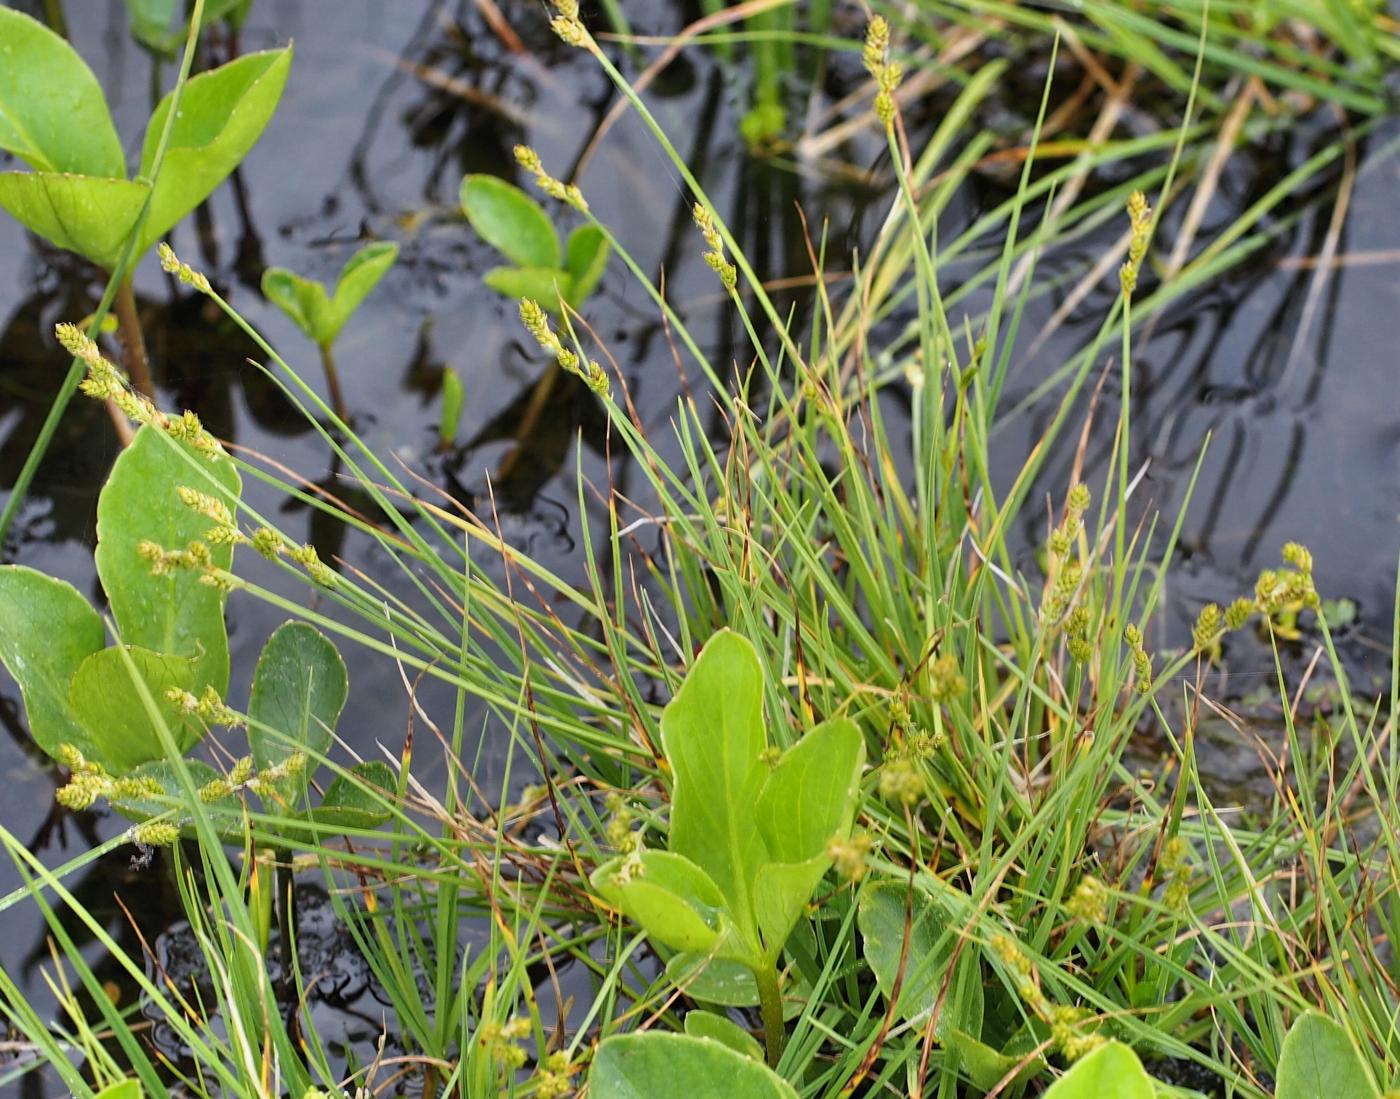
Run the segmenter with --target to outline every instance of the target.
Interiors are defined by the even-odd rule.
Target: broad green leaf
[[[714,882],[694,863],[677,854],[663,851],[644,851],[636,859],[621,855],[599,867],[591,877],[591,886],[607,903],[617,908],[643,927],[652,939],[675,950],[704,953],[714,950],[726,930],[722,912],[724,900]]]
[[[445,448],[454,446],[465,402],[465,392],[460,376],[456,370],[448,366],[443,373],[439,437],[441,445]]]
[[[1155,1087],[1135,1053],[1127,1046],[1115,1041],[1105,1044],[1082,1058],[1044,1093],[1044,1099],[1104,1099],[1110,1095],[1115,1099],[1154,1099]]]
[[[109,1085],[103,1088],[96,1094],[95,1099],[143,1099],[143,1092],[140,1082],[135,1079],[126,1079]]]
[[[904,960],[897,1012],[904,1020],[916,1021],[928,1017],[942,994],[956,944],[949,930],[949,919],[942,905],[919,890],[914,892],[907,950],[904,945],[908,885],[896,882],[880,882],[865,889],[861,896],[856,920],[864,943],[864,954],[886,999],[893,993],[902,955]],[[963,978],[965,1005],[959,1012],[954,995],[957,986],[950,982],[937,1027],[940,1037],[955,1026],[974,1034],[980,1033],[984,1006],[984,994],[974,954],[964,953],[969,968]]]
[[[558,268],[561,263],[560,245],[553,224],[541,206],[525,192],[502,179],[488,175],[474,174],[464,177],[460,190],[461,205],[470,223],[479,235],[516,265],[523,268]]]
[[[728,1007],[751,1007],[760,1004],[757,986],[752,969],[733,959],[694,953],[677,953],[667,964],[666,971],[668,978],[694,1000]]]
[[[96,565],[123,642],[159,652],[187,656],[194,660],[193,692],[199,695],[208,685],[224,696],[228,686],[229,663],[223,592],[202,582],[197,569],[177,568],[162,576],[154,575],[150,563],[137,552],[141,543],[148,540],[167,550],[184,550],[192,541],[205,539],[214,523],[180,501],[176,488],[185,485],[212,494],[214,490],[199,471],[208,472],[235,503],[242,481],[228,457],[202,458],[185,444],[172,440],[154,427],[145,426],[117,459],[98,499]],[[231,544],[210,545],[212,564],[225,570],[231,566],[233,548]]]
[[[333,315],[330,301],[322,284],[315,280],[305,278],[286,268],[272,267],[264,271],[261,281],[261,289],[266,298],[281,309],[313,343],[322,343],[317,334],[331,329]]]
[[[140,691],[131,675],[120,648],[112,647],[94,652],[80,663],[69,688],[70,704],[92,740],[96,757],[114,774],[124,774],[139,765],[165,757],[157,731],[150,719]],[[188,658],[127,645],[127,651],[182,753],[196,744],[204,730],[166,696],[171,689],[194,690],[194,662]]]
[[[753,814],[771,861],[760,871],[755,883],[755,911],[769,952],[779,950],[831,862],[826,853],[829,842],[849,835],[856,805],[865,754],[863,738],[857,726],[845,718],[817,725],[786,751],[764,783]]]
[[[763,1063],[764,1055],[762,1047],[754,1037],[727,1017],[703,1010],[694,1010],[687,1013],[684,1020],[685,1034],[695,1037],[712,1039],[753,1060]]]
[[[362,302],[393,265],[397,258],[399,250],[397,243],[380,241],[366,244],[351,257],[342,270],[331,298],[331,307],[334,326],[328,337],[317,340],[321,342],[334,338]]]
[[[82,660],[103,647],[105,638],[100,616],[72,585],[21,565],[0,567],[0,657],[21,689],[31,735],[40,748],[55,758],[61,745],[70,744],[91,759],[105,764],[69,700],[69,686]]]
[[[572,301],[572,279],[568,273],[557,268],[527,268],[502,266],[490,269],[483,278],[484,282],[503,296],[515,300],[531,298],[557,318],[561,313],[560,300]]]
[[[848,836],[854,815],[865,756],[863,737],[854,722],[844,718],[827,721],[811,729],[784,753],[762,787],[754,810],[755,820],[771,859],[776,862],[801,862],[824,853],[831,839]]]
[[[590,1099],[656,1099],[682,1092],[687,1099],[796,1099],[797,1091],[769,1068],[711,1039],[678,1034],[651,1032],[610,1037],[599,1044],[589,1075]]]
[[[578,308],[593,291],[605,271],[610,252],[610,243],[601,229],[595,225],[587,224],[578,227],[571,232],[566,242],[565,259],[565,269],[572,278],[572,286],[565,298],[571,306]]]
[[[666,975],[688,998],[708,1004],[730,1007],[755,1007],[760,1001],[753,971],[745,964],[733,958],[678,952],[666,965]],[[812,986],[804,977],[785,985],[783,992],[783,1010],[785,1019],[791,1020],[801,1015],[812,994]]]
[[[26,228],[59,247],[83,256],[105,269],[112,270],[150,189],[146,182],[84,175],[69,175],[46,172],[0,172],[0,204]]]
[[[178,810],[173,820],[187,837],[194,837],[193,816],[186,804],[186,798],[174,764],[162,759],[143,764],[128,773],[129,778],[154,780],[162,790],[160,795],[129,798],[114,798],[111,803],[114,810],[128,819],[140,822],[167,814],[173,809]],[[203,809],[218,833],[227,842],[241,843],[245,837],[246,817],[242,798],[231,793],[225,797],[202,802]],[[189,759],[182,761],[196,789],[203,790],[222,776],[208,764],[200,760]]]
[[[941,1038],[947,1048],[959,1052],[963,1069],[974,1085],[983,1091],[989,1091],[1024,1061],[1024,1065],[1013,1079],[1017,1082],[1025,1081],[1044,1069],[1045,1063],[1040,1055],[1028,1057],[1033,1046],[1022,1051],[1013,1051],[1011,1047],[1001,1051],[996,1050],[959,1028],[950,1028],[942,1032]]]
[[[395,781],[393,771],[383,762],[372,761],[359,764],[349,769],[348,775],[338,775],[327,789],[320,805],[307,814],[308,819],[320,824],[348,828],[374,828],[386,822],[393,814],[383,806],[383,799],[393,800],[395,793]],[[377,796],[371,788],[380,792]]]
[[[0,149],[9,150],[37,171],[117,178],[125,178],[124,154],[104,96],[94,74],[68,42],[40,22],[9,7],[0,8]]]
[[[175,38],[171,26],[176,8],[176,0],[126,0],[132,35],[141,44],[162,53],[168,53]]]
[[[1316,1012],[1306,1012],[1292,1025],[1283,1043],[1278,1066],[1276,1099],[1330,1099],[1341,1096],[1374,1099],[1380,1094],[1361,1057],[1346,1030],[1334,1021]]]
[[[291,47],[249,54],[189,80],[183,90],[138,253],[142,254],[177,222],[201,203],[245,157],[270,121],[284,88],[292,56]],[[164,98],[151,116],[142,150],[141,175],[149,178],[165,121],[172,103],[173,92]]]
[[[311,757],[303,771],[275,782],[276,798],[283,803],[276,808],[297,810],[316,760],[328,751],[348,692],[347,670],[334,644],[311,625],[294,621],[281,625],[264,645],[256,666],[248,710],[248,739],[254,762],[260,772],[279,765],[295,752],[305,752]]]
[[[767,857],[752,815],[766,773],[760,758],[766,744],[762,710],[763,685],[761,664],[751,643],[727,629],[711,638],[691,667],[679,691],[662,713],[661,728],[664,749],[674,775],[669,848],[699,866],[719,888],[733,919],[751,948],[758,949],[750,890],[757,871]]]
[[[126,0],[133,37],[144,46],[167,56],[173,56],[185,39],[189,21],[184,19],[178,27],[171,27],[177,7],[176,0]],[[246,13],[246,7],[250,0],[206,0],[201,21],[201,28],[227,16],[233,23],[241,19],[240,8]]]

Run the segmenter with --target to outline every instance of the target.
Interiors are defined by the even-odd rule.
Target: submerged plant
[[[5,64],[0,67],[0,148],[13,153],[34,170],[0,172],[0,205],[27,228],[58,247],[81,255],[120,279],[116,305],[127,370],[138,389],[149,396],[153,390],[137,316],[130,272],[150,247],[197,206],[238,166],[269,123],[287,79],[292,47],[249,54],[188,80],[170,125],[159,176],[150,178],[172,108],[174,92],[160,100],[148,123],[137,176],[127,179],[125,156],[102,91],[92,71],[66,41],[34,19],[9,8],[0,8],[0,42],[4,43]],[[123,251],[135,233],[129,254]]]
[[[264,295],[288,316],[319,349],[332,407],[342,422],[348,415],[332,351],[335,340],[346,323],[395,262],[399,251],[397,244],[390,242],[373,242],[363,246],[346,262],[332,291],[328,294],[323,284],[281,267],[271,267],[264,272],[261,282]]]
[[[590,880],[601,897],[641,924],[655,942],[676,951],[667,972],[694,982],[710,967],[748,970],[763,1017],[768,1062],[775,1065],[784,1043],[783,1013],[778,964],[784,947],[816,887],[832,864],[831,844],[850,835],[866,749],[859,729],[849,719],[834,718],[809,729],[781,754],[771,748],[763,717],[764,688],[762,667],[750,642],[725,630],[707,643],[662,717],[662,738],[675,781],[666,850],[632,849],[598,868]]]

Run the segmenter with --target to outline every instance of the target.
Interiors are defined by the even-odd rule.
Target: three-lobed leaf
[[[270,120],[285,86],[293,51],[289,47],[247,54],[188,81],[183,90],[137,253],[142,254],[207,197],[236,168],[261,135]],[[173,92],[163,98],[151,116],[142,150],[141,175],[148,178],[153,170],[156,151],[173,99]]]
[[[267,268],[262,277],[262,290],[266,298],[277,306],[315,343],[322,346],[331,344],[354,312],[394,263],[398,254],[398,245],[391,242],[373,242],[360,248],[343,268],[333,293],[329,294],[321,283],[280,267]]]
[[[0,149],[10,151],[38,172],[121,178],[125,175],[124,154],[103,93],[92,70],[62,37],[31,17],[7,7],[0,9]]]
[[[798,1093],[786,1081],[764,1065],[714,1039],[689,1035],[649,1032],[610,1037],[599,1044],[589,1075],[589,1095],[594,1099],[653,1099],[683,1091],[688,1099],[796,1099]]]
[[[260,772],[277,767],[294,754],[302,751],[311,757],[306,768],[277,780],[273,786],[280,809],[297,809],[316,760],[328,751],[348,693],[348,677],[345,665],[334,644],[310,624],[293,621],[280,625],[265,644],[257,661],[248,709],[248,738],[253,759]]]
[[[197,569],[178,568],[157,576],[137,548],[148,539],[166,550],[183,550],[193,541],[205,539],[213,522],[181,501],[176,489],[187,485],[212,495],[221,486],[231,509],[238,499],[242,479],[228,457],[205,458],[152,426],[145,426],[117,459],[98,499],[96,565],[123,643],[190,658],[193,662],[192,690],[198,695],[209,685],[223,696],[228,686],[229,656],[223,610],[225,597],[220,590],[202,582]],[[233,547],[228,543],[210,545],[212,563],[223,570],[231,567]],[[210,474],[217,485],[207,484],[200,471]]]
[[[70,683],[84,659],[103,648],[105,637],[101,618],[82,595],[68,583],[23,566],[0,566],[0,657],[20,687],[32,737],[42,750],[56,759],[61,746],[71,744],[91,760],[110,766],[90,737],[69,696]]]
[[[1361,1099],[1377,1099],[1379,1093],[1359,1053],[1345,1029],[1324,1015],[1311,1011],[1300,1016],[1285,1036],[1278,1065],[1276,1099],[1330,1099],[1334,1096]]]
[[[543,208],[521,189],[499,178],[483,174],[469,174],[463,179],[460,189],[460,199],[466,217],[480,236],[520,268],[559,269],[562,257],[555,229]]]
[[[1137,1056],[1130,1048],[1116,1041],[1110,1041],[1084,1056],[1045,1092],[1044,1099],[1103,1099],[1108,1096],[1118,1099],[1154,1099],[1156,1089]]]

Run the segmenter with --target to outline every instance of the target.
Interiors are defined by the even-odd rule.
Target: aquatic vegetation
[[[264,295],[288,316],[319,349],[332,407],[343,421],[350,414],[343,396],[333,355],[333,345],[342,328],[396,261],[399,249],[394,242],[372,242],[359,248],[344,265],[333,290],[328,294],[323,284],[281,267],[269,267],[263,274],[261,282]]]
[[[10,8],[0,9],[0,36],[7,60],[0,86],[0,146],[25,162],[33,171],[0,171],[0,206],[30,230],[58,247],[82,255],[121,280],[117,309],[128,351],[126,365],[138,389],[150,396],[152,388],[135,313],[130,271],[151,246],[197,206],[240,164],[270,121],[286,81],[292,55],[290,47],[246,55],[187,81],[179,111],[172,113],[175,91],[160,100],[148,123],[137,176],[127,179],[125,156],[104,95],[91,70],[67,42],[39,22]]]
[[[782,753],[769,745],[763,722],[762,668],[753,647],[739,636],[722,631],[708,642],[661,719],[663,746],[675,780],[666,851],[649,851],[630,833],[622,837],[625,852],[597,869],[590,880],[600,895],[643,925],[653,939],[678,952],[667,969],[702,1000],[709,965],[743,966],[753,976],[750,1003],[761,1004],[769,1063],[776,1064],[783,1046],[782,996],[777,967],[783,949],[812,894],[832,863],[831,846],[847,840],[856,806],[866,749],[859,729],[849,720],[835,719],[813,727]]]
[[[628,484],[578,472],[580,584],[510,542],[496,522],[431,492],[348,424],[329,429],[314,390],[201,274],[163,248],[164,265],[250,337],[367,504],[317,498],[324,515],[360,533],[395,583],[346,562],[336,571],[240,499],[243,477],[302,494],[295,476],[220,449],[189,417],[160,412],[85,343],[90,394],[115,402],[142,425],[99,504],[98,564],[120,644],[108,651],[97,611],[38,572],[0,573],[0,654],[21,683],[35,740],[74,770],[70,809],[133,778],[157,781],[144,841],[191,839],[168,854],[211,990],[193,998],[106,935],[101,942],[199,1071],[170,1068],[111,1001],[64,921],[101,925],[67,883],[95,854],[50,869],[0,829],[30,888],[0,902],[41,904],[74,985],[62,1026],[40,1017],[1,973],[0,1008],[75,1094],[129,1074],[150,1094],[335,1096],[393,1085],[373,1079],[388,1043],[422,1095],[633,1095],[843,1095],[1187,1095],[1170,1073],[1186,1065],[1240,1098],[1378,1095],[1397,1078],[1393,959],[1400,863],[1393,821],[1400,766],[1390,744],[1400,688],[1369,698],[1348,682],[1303,545],[1231,604],[1205,604],[1187,637],[1163,631],[1166,578],[1185,512],[1161,520],[1143,501],[1131,466],[1136,334],[1174,298],[1157,228],[1180,197],[1171,134],[1131,154],[1169,158],[1107,188],[1086,212],[1122,237],[1098,262],[1103,320],[1089,347],[1058,371],[1051,410],[1022,450],[993,450],[1036,258],[1053,229],[1054,189],[1084,181],[1087,161],[1043,174],[1033,134],[1015,197],[985,222],[998,245],[978,274],[989,300],[974,311],[948,263],[968,241],[939,239],[948,194],[977,169],[986,135],[953,141],[1004,67],[978,69],[925,149],[909,148],[898,30],[879,20],[859,44],[894,180],[874,246],[851,262],[847,288],[827,279],[827,239],[811,240],[811,324],[781,309],[713,198],[585,25],[575,3],[557,4],[554,30],[598,59],[690,189],[681,208],[702,277],[749,342],[718,356],[586,202],[523,150],[537,184],[584,220],[564,245],[541,206],[499,179],[468,176],[462,204],[478,233],[516,266],[487,273],[544,352],[589,383]],[[1265,761],[1274,796],[1245,811],[1220,803],[1199,767],[1212,668],[1251,617],[1274,647],[1284,749]],[[345,1049],[305,1006],[309,974],[291,949],[294,908],[283,907],[281,986],[269,971],[271,897],[289,898],[294,874],[317,874],[390,1014],[376,1048]],[[585,354],[572,314],[612,256],[625,263],[689,374],[661,428],[636,413],[626,370],[608,376]],[[349,686],[337,645],[354,645],[403,679],[415,714],[395,752],[338,774],[315,806],[314,768],[331,750]],[[260,600],[292,616],[262,647],[245,714],[230,708],[224,599]],[[1325,733],[1312,733],[1280,650],[1305,610],[1335,687]],[[313,341],[339,330],[338,294],[286,274],[273,287]],[[221,770],[184,754],[212,724],[247,724],[248,751]],[[1104,471],[1084,474],[1072,421],[1116,418]],[[112,666],[100,690],[124,712],[104,726],[75,671],[95,657]],[[1105,414],[1090,380],[1109,358],[1121,375],[1117,406]],[[461,395],[447,382],[439,439],[455,438]],[[487,744],[505,757],[497,789],[483,789]],[[37,613],[59,625],[44,638],[22,628]],[[268,563],[301,600],[257,579]]]
[[[484,275],[484,282],[508,298],[537,300],[551,315],[560,316],[564,307],[580,309],[605,272],[611,243],[597,226],[587,224],[576,227],[562,245],[546,212],[534,199],[507,181],[492,176],[466,175],[460,186],[461,205],[474,230],[514,265],[494,267]],[[535,173],[538,184],[559,200],[578,207],[584,204],[578,190],[559,183],[544,172],[532,150],[521,148],[516,152],[524,167]]]

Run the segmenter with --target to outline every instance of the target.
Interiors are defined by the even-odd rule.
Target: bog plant
[[[1301,545],[1234,604],[1204,609],[1190,638],[1152,649],[1182,514],[1163,525],[1140,513],[1132,479],[1133,332],[1183,292],[1274,237],[1258,220],[1283,198],[1260,200],[1178,280],[1159,280],[1152,205],[1172,212],[1212,158],[1193,128],[1108,143],[1070,164],[1040,164],[1033,132],[1016,192],[955,236],[943,215],[958,185],[983,168],[995,138],[970,124],[1005,69],[978,61],[923,149],[901,117],[890,56],[916,57],[888,26],[868,40],[869,86],[897,188],[870,249],[847,265],[850,295],[814,260],[812,327],[789,325],[716,205],[568,1],[554,23],[566,42],[588,50],[660,141],[696,206],[695,263],[709,265],[753,344],[722,363],[572,190],[526,158],[542,189],[570,204],[642,280],[687,375],[661,440],[648,433],[621,375],[617,399],[600,383],[612,449],[636,474],[624,487],[580,473],[580,582],[505,541],[489,519],[421,497],[398,465],[352,431],[328,432],[310,386],[194,271],[166,260],[254,339],[381,519],[322,503],[366,540],[389,575],[329,569],[269,528],[241,526],[252,508],[205,475],[205,438],[126,392],[109,367],[91,387],[123,405],[182,465],[164,482],[202,520],[203,542],[263,551],[320,598],[310,610],[149,531],[149,562],[198,572],[304,619],[274,634],[254,677],[247,760],[177,803],[198,843],[170,853],[211,995],[182,998],[139,951],[124,951],[66,884],[96,853],[53,869],[0,829],[28,884],[0,904],[35,903],[63,950],[54,985],[73,975],[92,996],[66,996],[55,1024],[0,970],[0,1010],[76,1095],[134,1072],[148,1093],[300,1097],[387,1090],[385,1059],[426,1097],[514,1094],[559,1099],[587,1080],[590,1096],[1013,1096],[1186,1096],[1157,1065],[1184,1060],[1242,1099],[1376,1098],[1395,1079],[1393,943],[1400,932],[1400,846],[1392,826],[1400,769],[1391,747],[1400,691],[1367,700],[1349,686]],[[332,904],[394,1015],[348,1054],[301,1004],[314,977],[291,966],[293,988],[270,988],[264,890],[234,879],[215,810],[246,775],[269,780],[251,824],[259,843],[321,870]],[[1310,736],[1277,648],[1282,751],[1267,762],[1277,796],[1247,814],[1217,807],[1196,753],[1210,670],[1251,616],[1272,640],[1305,610],[1337,687],[1325,734]],[[310,759],[329,743],[346,696],[329,635],[361,646],[412,683],[416,720],[403,737],[388,832],[327,837],[297,809]],[[1005,396],[1040,258],[1097,223],[1121,243],[1094,262],[1093,289],[1121,263],[1100,329],[1056,373],[1054,403],[1014,473],[990,441],[1011,414]],[[75,920],[91,931],[198,1069],[171,1082],[70,932]],[[1048,465],[1079,433],[1070,425],[1108,357],[1123,371],[1106,470]],[[564,311],[526,300],[521,318],[541,347],[587,377]],[[16,675],[63,662],[23,637]],[[441,772],[412,766],[413,736],[442,746]],[[455,694],[450,718],[416,685],[431,679]],[[1053,199],[1087,183],[1091,166],[1112,169],[1066,210]],[[505,771],[498,790],[481,790],[486,754]],[[158,478],[142,522],[162,526]],[[1094,2],[1086,10],[1134,18],[1134,9]],[[1162,762],[1133,754],[1150,731]],[[260,468],[257,473],[289,493],[298,482]]]
[[[511,265],[494,267],[483,276],[486,284],[510,299],[533,299],[557,319],[565,306],[579,310],[602,277],[610,251],[610,241],[598,225],[586,224],[576,227],[562,244],[549,217],[540,204],[516,186],[494,176],[475,174],[464,177],[460,189],[461,206],[470,224],[482,238],[509,260]],[[545,173],[534,151],[520,146],[516,155],[526,169],[534,173],[536,182],[545,192],[576,209],[586,210],[586,203],[576,186],[562,184]]]
[[[316,809],[303,807],[311,774],[329,749],[347,688],[345,668],[333,645],[309,624],[289,623],[273,633],[260,655],[246,714],[226,705],[230,668],[224,609],[236,545],[247,545],[274,559],[284,554],[328,583],[331,576],[309,548],[291,546],[265,527],[244,535],[237,522],[241,477],[233,462],[192,416],[167,417],[128,393],[121,400],[145,421],[117,459],[98,499],[95,566],[108,603],[108,621],[72,585],[25,566],[0,566],[0,658],[20,686],[34,743],[71,772],[58,800],[71,809],[85,809],[101,798],[140,823],[135,834],[143,843],[169,843],[188,822],[172,756],[190,752],[214,726],[247,726],[250,754],[224,775],[197,758],[182,761],[223,832],[243,836],[242,794],[254,792],[291,828],[297,820],[369,827],[385,817],[354,776],[337,777]],[[80,357],[89,358],[100,396],[109,396],[116,370],[73,328],[62,335]],[[382,787],[392,785],[380,764],[365,764],[357,776]],[[109,626],[118,643],[106,644]]]
[[[765,725],[763,669],[750,642],[724,630],[708,641],[662,718],[663,746],[674,780],[665,850],[647,850],[640,836],[627,837],[631,849],[599,867],[590,880],[601,897],[642,925],[654,942],[675,952],[667,969],[698,998],[723,977],[708,970],[747,970],[763,1017],[768,1061],[775,1065],[783,1046],[783,1010],[778,968],[783,948],[832,860],[831,846],[848,838],[857,802],[866,746],[855,723],[839,717],[814,726],[783,751],[771,746]]]
[[[152,245],[210,195],[244,158],[270,121],[285,84],[291,60],[291,47],[249,54],[188,80],[171,124],[158,177],[151,178],[175,93],[162,98],[149,120],[136,174],[128,179],[126,159],[103,92],[90,68],[65,40],[34,19],[10,8],[0,8],[0,40],[4,61],[0,68],[0,148],[11,152],[33,170],[0,172],[0,205],[31,231],[58,247],[79,254],[121,280],[116,309],[129,352],[127,365],[138,388],[150,395],[151,385],[139,336],[129,272]]]
[[[346,262],[332,291],[328,294],[323,284],[281,267],[271,267],[264,272],[261,282],[264,295],[288,316],[319,349],[332,407],[342,421],[348,415],[333,355],[333,345],[341,330],[364,300],[395,263],[399,250],[397,244],[390,242],[373,242],[363,246]]]

